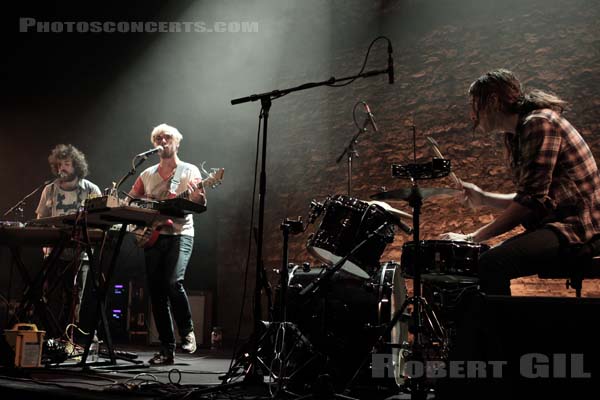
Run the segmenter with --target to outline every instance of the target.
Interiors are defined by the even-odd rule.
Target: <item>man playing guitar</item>
[[[161,345],[160,350],[148,363],[155,365],[173,365],[176,342],[171,316],[171,312],[181,336],[181,349],[189,354],[197,350],[190,305],[183,283],[186,270],[193,248],[194,229],[192,213],[182,218],[173,218],[172,223],[161,226],[158,238],[152,247],[145,247],[146,272],[150,294],[153,314]],[[155,147],[162,146],[163,150],[159,152],[160,162],[144,170],[136,180],[129,194],[132,198],[146,198],[154,200],[163,200],[184,196],[195,203],[206,205],[206,199],[200,171],[197,166],[181,161],[177,154],[183,135],[175,128],[164,123],[155,127],[151,134],[151,142]]]

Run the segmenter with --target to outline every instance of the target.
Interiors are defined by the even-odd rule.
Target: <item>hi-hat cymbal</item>
[[[410,219],[412,218],[412,214],[397,209],[382,201],[372,200],[374,201],[369,201],[366,203],[370,204],[374,204],[379,206],[390,213],[391,214],[399,218],[403,218]]]
[[[371,199],[380,200],[403,200],[407,201],[410,197],[412,192],[412,188],[403,188],[395,190],[380,192],[370,196]],[[424,188],[420,187],[418,189],[423,199],[431,198],[432,197],[442,195],[454,195],[462,191],[451,188]]]

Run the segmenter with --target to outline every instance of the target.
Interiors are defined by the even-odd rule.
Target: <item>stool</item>
[[[581,297],[582,284],[584,279],[600,279],[600,237],[595,237],[585,244],[575,248],[569,257],[564,258],[571,263],[566,271],[555,271],[538,273],[538,277],[542,279],[566,279],[566,287],[575,289],[577,298]]]

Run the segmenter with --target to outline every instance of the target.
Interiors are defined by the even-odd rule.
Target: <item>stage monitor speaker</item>
[[[456,334],[451,347],[450,361],[455,367],[452,376],[443,382],[441,392],[447,394],[441,398],[470,395],[481,398],[508,398],[516,396],[533,395],[545,398],[554,398],[572,395],[575,391],[600,389],[600,299],[592,298],[532,297],[488,296],[473,294],[461,302]],[[451,363],[447,371],[452,372]]]

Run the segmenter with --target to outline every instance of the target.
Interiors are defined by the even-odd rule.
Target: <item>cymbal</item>
[[[408,200],[412,192],[412,188],[403,188],[395,190],[380,192],[370,196],[371,199],[380,200]],[[419,190],[423,199],[431,198],[432,197],[442,195],[454,195],[462,191],[458,189],[448,188],[426,188],[420,187]]]
[[[374,204],[379,206],[390,213],[391,214],[399,218],[405,218],[410,219],[412,218],[412,214],[397,209],[382,201],[372,200],[374,201],[369,201],[366,203],[370,204]]]

